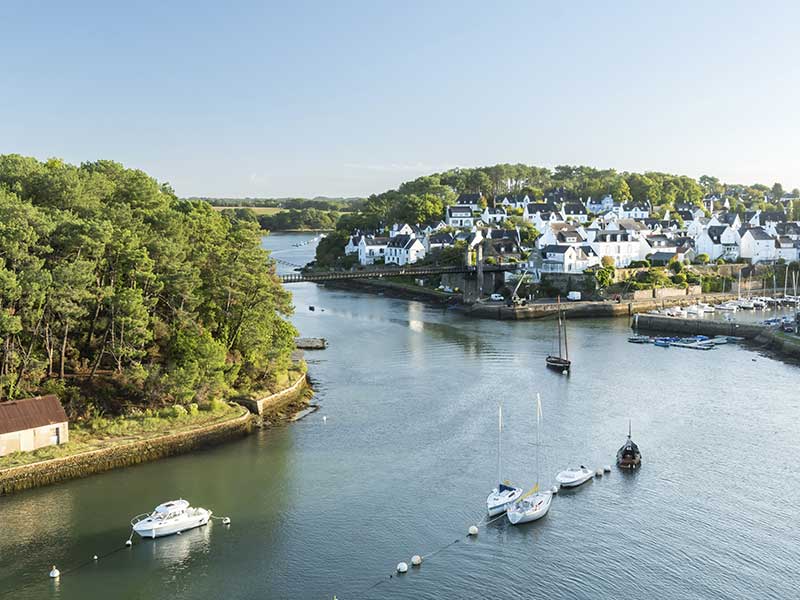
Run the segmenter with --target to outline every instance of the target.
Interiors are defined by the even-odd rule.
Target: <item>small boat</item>
[[[633,469],[638,468],[641,464],[641,453],[637,445],[631,440],[631,424],[629,420],[629,431],[626,442],[617,452],[617,466],[620,468]]]
[[[677,338],[667,337],[656,337],[653,342],[655,346],[664,347],[669,347],[672,343],[677,341]]]
[[[715,305],[714,309],[721,311],[731,312],[735,312],[738,310],[738,306],[733,301],[729,301],[721,304]]]
[[[498,444],[498,486],[494,488],[487,498],[487,512],[490,517],[499,515],[506,511],[508,506],[515,501],[519,499],[523,492],[522,489],[512,485],[508,482],[502,481],[502,463],[501,459],[502,441],[502,405],[498,405],[498,423],[499,427]]]
[[[535,521],[545,516],[549,510],[552,500],[553,495],[551,491],[539,491],[539,434],[540,422],[542,413],[540,396],[537,393],[537,424],[536,447],[536,482],[533,488],[519,499],[508,507],[507,512],[507,517],[510,523],[514,525]]]
[[[686,314],[689,315],[693,315],[697,316],[703,314],[703,308],[698,305],[691,305],[685,309]]]
[[[643,344],[647,344],[652,343],[653,340],[648,336],[642,335],[633,335],[628,338],[629,343]]]
[[[595,472],[582,465],[578,468],[569,468],[556,474],[556,481],[563,487],[577,487],[589,480],[594,476]]]
[[[560,296],[558,302],[558,327],[557,331],[558,337],[558,356],[548,355],[546,358],[546,367],[559,371],[564,374],[569,374],[571,366],[571,362],[569,359],[567,338],[566,329],[566,320],[564,316],[562,327],[562,311],[560,305]],[[563,331],[563,346],[562,343],[562,329]]]
[[[135,517],[131,521],[132,530],[143,538],[156,538],[174,534],[207,524],[212,515],[212,511],[202,508],[191,507],[188,501],[183,499],[179,499],[166,502],[157,506],[152,513],[144,513]]]

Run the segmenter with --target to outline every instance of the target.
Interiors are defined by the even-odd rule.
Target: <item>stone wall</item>
[[[270,410],[282,404],[284,404],[294,399],[305,389],[307,382],[306,374],[301,374],[301,376],[289,387],[279,392],[256,399],[245,397],[234,398],[233,400],[245,407],[251,412],[255,414],[262,415],[266,409]]]
[[[191,451],[201,447],[214,445],[248,434],[252,428],[252,416],[244,411],[243,414],[232,419],[191,430],[157,437],[152,439],[137,441],[73,455],[0,470],[0,495],[13,493],[23,490],[82,477],[116,468],[129,466]]]

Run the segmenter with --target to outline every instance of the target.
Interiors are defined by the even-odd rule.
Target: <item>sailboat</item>
[[[570,370],[571,364],[568,353],[568,348],[566,330],[566,320],[564,316],[562,324],[562,312],[560,304],[560,296],[558,302],[558,356],[547,355],[546,362],[547,367],[558,371],[564,374],[568,374]],[[562,329],[563,331],[563,353],[562,350]]]
[[[552,500],[553,495],[551,491],[539,491],[540,482],[539,481],[539,449],[540,423],[542,414],[540,397],[537,392],[537,425],[536,448],[536,481],[534,487],[528,492],[522,496],[507,509],[507,516],[510,523],[516,525],[537,520],[545,516],[549,510]]]
[[[637,445],[631,440],[631,423],[629,419],[629,431],[626,442],[618,451],[617,456],[617,466],[621,468],[632,469],[638,468],[641,464],[641,453]]]
[[[502,514],[510,504],[519,499],[523,492],[521,488],[516,487],[507,482],[503,482],[502,477],[502,463],[501,459],[502,437],[502,405],[498,405],[498,422],[499,426],[498,439],[498,486],[491,492],[487,498],[487,512],[490,517]]]

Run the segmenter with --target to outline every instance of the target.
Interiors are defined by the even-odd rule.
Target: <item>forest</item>
[[[54,158],[43,162],[14,154],[0,156],[0,400],[56,392],[74,416],[95,408],[121,413],[132,406],[156,406],[213,400],[259,388],[286,374],[296,332],[287,319],[292,311],[290,294],[282,288],[266,251],[260,245],[262,232],[256,223],[219,214],[206,201],[178,199],[171,188],[142,172],[105,159],[74,166]]]

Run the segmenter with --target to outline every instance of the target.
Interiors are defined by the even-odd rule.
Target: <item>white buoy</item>
[[[231,521],[232,520],[228,517],[224,517],[221,522],[225,525],[230,525]]]
[[[595,473],[596,477],[602,477],[603,475],[603,469],[601,468],[597,468]]]
[[[397,566],[397,572],[403,574],[401,573],[405,573],[408,571],[408,567],[407,563],[403,562],[399,562]]]
[[[181,531],[177,531],[176,533],[177,535],[181,535]]]
[[[51,570],[49,573],[49,577],[52,578],[56,578],[60,577],[60,571],[55,567],[57,566],[53,565]]]
[[[553,494],[557,494],[559,491],[559,487],[554,485],[551,489],[551,493]]]
[[[420,566],[422,562],[422,557],[419,555],[416,555],[412,556],[411,561],[412,566]]]
[[[97,561],[98,560],[98,556],[97,555],[93,555],[93,560]]]
[[[325,424],[327,421],[327,416],[323,416],[323,423]]]
[[[610,473],[611,471],[611,466],[609,465],[605,465],[603,468],[604,472],[606,473]]]
[[[477,536],[479,531],[477,526],[473,525],[471,526],[470,526],[468,531],[468,535],[473,536]]]
[[[568,370],[566,369],[565,368],[562,372],[562,375],[566,375],[568,374]]]
[[[130,546],[132,545],[132,541],[133,540],[130,539],[126,540],[125,544],[126,546]]]

